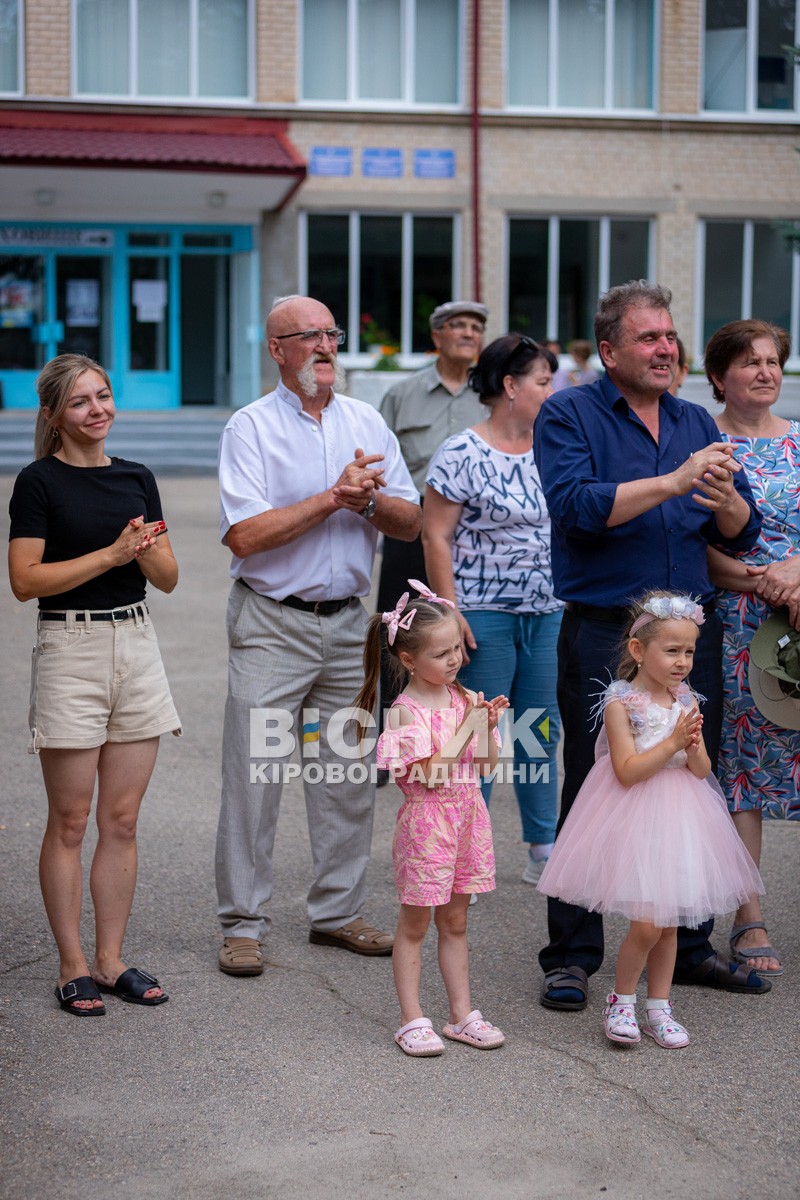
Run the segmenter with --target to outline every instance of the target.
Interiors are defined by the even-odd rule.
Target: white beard
[[[310,358],[302,369],[298,372],[297,379],[303,393],[307,398],[312,399],[317,395],[318,385],[315,373],[315,363],[320,360],[316,358]],[[343,392],[346,384],[346,373],[336,357],[325,359],[332,364],[334,372],[334,378],[333,387],[336,392]]]

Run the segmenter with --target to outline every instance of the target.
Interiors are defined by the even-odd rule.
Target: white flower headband
[[[405,591],[398,601],[394,610],[382,613],[382,622],[388,626],[387,637],[390,646],[394,643],[398,629],[408,630],[417,612],[416,608],[412,608],[403,616],[409,599],[409,593]],[[431,603],[439,604],[455,609],[455,604],[448,599],[438,596],[419,580],[409,579],[408,583],[420,593],[420,598]]]
[[[690,597],[661,595],[651,598],[643,606],[643,612],[634,622],[630,631],[629,637],[633,637],[639,629],[656,618],[664,620],[669,619],[687,619],[693,621],[698,627],[705,623],[705,617],[702,607]]]

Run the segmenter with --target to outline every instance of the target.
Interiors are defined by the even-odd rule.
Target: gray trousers
[[[339,763],[345,772],[343,782],[303,780],[313,866],[313,881],[306,900],[312,927],[331,932],[356,917],[364,901],[365,877],[371,845],[375,793],[373,781],[348,782],[346,769],[361,760],[343,758],[333,752],[326,737],[329,718],[337,711],[352,706],[363,681],[362,657],[367,619],[363,605],[355,601],[335,614],[324,616],[298,611],[258,595],[237,581],[228,602],[229,676],[223,735],[221,807],[216,846],[216,875],[219,917],[225,936],[265,937],[271,922],[262,910],[271,897],[273,848],[283,781],[270,779],[289,763],[291,754],[260,755],[254,765],[263,768],[268,782],[251,782],[250,733],[251,709],[270,709],[290,711],[296,744],[303,747],[302,709],[319,710],[319,758],[303,760],[324,769]],[[316,740],[312,728],[305,733],[312,745]],[[352,730],[347,741],[356,741]]]

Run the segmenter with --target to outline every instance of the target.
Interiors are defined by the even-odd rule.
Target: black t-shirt
[[[130,519],[142,515],[147,523],[163,519],[157,484],[150,470],[141,464],[113,457],[109,466],[99,467],[74,467],[50,455],[32,463],[21,471],[16,480],[9,507],[11,519],[10,538],[36,538],[45,540],[43,563],[67,561],[109,546],[116,540]],[[39,609],[83,609],[106,610],[144,600],[146,580],[137,562],[132,560],[64,593],[40,598]]]

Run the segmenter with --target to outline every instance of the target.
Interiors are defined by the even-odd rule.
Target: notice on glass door
[[[158,323],[163,321],[167,302],[167,280],[134,280],[132,287],[132,302],[136,312],[136,319],[141,323]]]
[[[76,328],[96,328],[99,324],[99,281],[88,279],[71,279],[66,281],[66,313],[65,322],[67,327]]]

